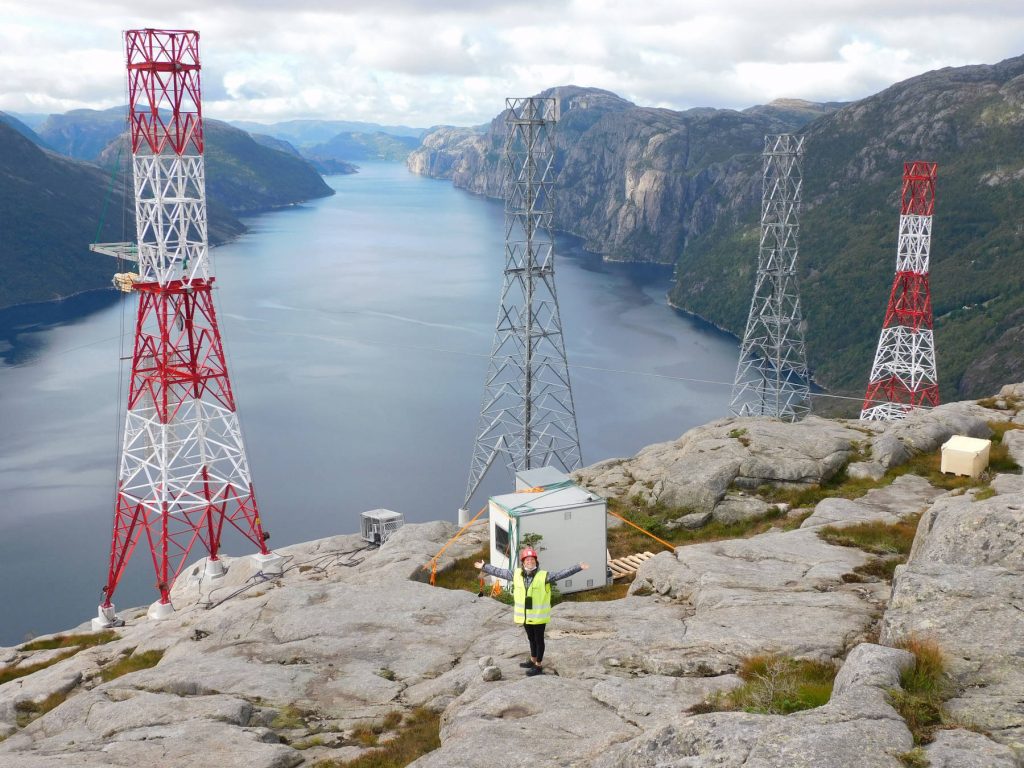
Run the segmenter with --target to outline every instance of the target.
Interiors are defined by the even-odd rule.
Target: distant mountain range
[[[864,392],[894,273],[902,162],[921,159],[940,163],[931,271],[940,380],[944,400],[980,396],[996,390],[1002,382],[1024,379],[1024,218],[1024,56],[993,65],[943,69],[902,82],[878,94],[850,104],[780,101],[742,111],[699,109],[677,112],[636,106],[606,91],[568,86],[544,92],[561,99],[561,119],[556,134],[558,171],[555,226],[583,238],[587,247],[611,260],[657,262],[675,266],[671,302],[741,336],[752,292],[759,236],[763,136],[788,131],[805,136],[804,183],[799,266],[809,359],[817,381],[828,388],[857,397]],[[473,128],[433,128],[407,162],[413,172],[452,180],[458,186],[486,195],[499,196],[504,121],[500,115],[490,125]]]
[[[265,125],[249,121],[236,121],[231,124],[246,131],[286,142],[324,174],[344,172],[347,165],[361,161],[379,161],[404,162],[412,150],[418,147],[425,130],[403,126],[388,126],[365,122],[310,120],[293,120]]]
[[[250,133],[258,133],[284,139],[298,147],[306,147],[327,142],[339,134],[363,133],[370,134],[380,133],[400,137],[421,138],[426,130],[404,126],[389,126],[366,122],[299,119],[266,124],[250,121],[232,121],[231,124]]]
[[[88,251],[90,242],[134,239],[134,203],[125,192],[131,183],[130,156],[122,133],[125,125],[123,110],[80,110],[43,121],[37,133],[9,119],[0,119],[0,264],[4,280],[0,281],[0,307],[26,302],[50,300],[85,290],[107,287],[116,262]],[[217,245],[246,231],[238,217],[334,193],[309,162],[290,153],[262,145],[241,130],[217,121],[206,120],[206,176],[210,242]],[[57,148],[73,157],[64,156],[47,148]]]

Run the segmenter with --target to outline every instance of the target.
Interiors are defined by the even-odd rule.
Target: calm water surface
[[[454,518],[464,493],[503,269],[503,218],[501,205],[454,189],[449,183],[413,176],[397,164],[366,164],[358,175],[329,178],[337,196],[249,220],[250,234],[212,252],[218,282],[217,305],[259,503],[274,547],[357,530],[359,512],[381,506],[402,512],[409,522]],[[90,293],[61,302],[0,312],[0,646],[20,642],[26,634],[63,630],[93,616],[105,580],[119,439],[130,363],[118,360],[130,350],[136,300],[110,292]],[[567,237],[558,244],[557,282],[570,365],[731,382],[737,358],[737,341],[669,309],[664,300],[671,273],[662,268],[604,264]],[[626,454],[727,413],[728,388],[579,367],[571,373],[585,464]],[[147,604],[156,598],[148,552],[141,543],[115,597],[118,607]],[[504,468],[493,467],[473,507],[512,486]],[[226,554],[248,553],[236,539],[225,539]]]

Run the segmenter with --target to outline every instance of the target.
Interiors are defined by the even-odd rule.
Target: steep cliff
[[[1024,359],[1014,351],[1024,334],[1024,279],[1021,267],[1024,233],[1020,212],[1024,205],[1024,56],[993,65],[949,68],[920,75],[853,104],[780,101],[739,112],[705,109],[677,112],[636,107],[606,92],[568,87],[546,91],[562,100],[562,119],[557,132],[559,177],[555,225],[584,239],[588,248],[614,260],[661,262],[677,266],[670,301],[740,336],[744,328],[754,279],[759,235],[763,135],[793,131],[805,137],[799,269],[810,365],[817,381],[836,392],[863,395],[894,270],[902,167],[905,161],[921,159],[939,162],[938,201],[933,232],[931,274],[942,399],[983,394],[1007,379],[1024,378]],[[483,194],[498,195],[502,116],[488,127],[475,129],[434,128],[408,162],[414,172],[452,179],[456,185]]]
[[[587,247],[608,259],[674,264],[688,239],[705,233],[715,222],[720,184],[736,174],[739,158],[759,152],[765,133],[794,130],[835,107],[788,100],[742,112],[697,108],[685,112],[639,107],[604,90],[566,86],[546,90],[540,96],[558,98],[560,114],[555,138],[557,171],[555,223],[558,228],[583,238]],[[454,185],[482,195],[501,196],[500,162],[505,135],[504,113],[488,125],[475,128],[437,127],[428,132],[419,148],[410,155],[407,166],[415,173],[453,180]]]

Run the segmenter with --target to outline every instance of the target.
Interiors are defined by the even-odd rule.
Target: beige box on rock
[[[974,438],[961,435],[954,435],[943,444],[941,456],[941,472],[959,475],[965,475],[977,478],[988,467],[991,440]]]

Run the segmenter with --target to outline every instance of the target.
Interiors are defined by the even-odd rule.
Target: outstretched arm
[[[512,571],[507,569],[498,568],[487,563],[483,559],[474,563],[475,568],[482,571],[487,574],[505,580],[510,580],[514,577]]]
[[[569,577],[581,571],[589,568],[589,564],[585,563],[578,563],[580,564],[559,571],[548,574],[547,581],[549,584]]]

